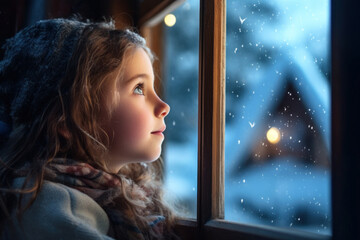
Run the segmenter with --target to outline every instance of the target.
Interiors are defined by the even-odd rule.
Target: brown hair
[[[100,24],[91,24],[85,27],[68,64],[65,75],[58,86],[57,95],[43,108],[42,113],[34,117],[33,121],[15,126],[5,144],[6,148],[1,149],[1,162],[3,166],[0,170],[1,195],[0,200],[0,226],[9,215],[8,209],[17,209],[19,217],[33,203],[43,183],[45,167],[55,158],[70,158],[85,162],[101,170],[108,172],[104,159],[109,142],[108,137],[100,125],[100,118],[105,86],[111,83],[110,74],[117,71],[121,78],[122,68],[128,54],[137,48],[142,48],[147,52],[151,60],[153,59],[151,52],[146,46],[144,39],[137,34],[129,30],[116,30]],[[172,211],[164,204],[161,191],[161,181],[155,177],[161,161],[146,165],[138,163],[128,164],[120,170],[119,179],[123,175],[131,179],[137,184],[153,190],[154,196],[146,204],[149,211],[163,215],[165,219],[165,234],[172,234],[171,228],[174,222]],[[132,219],[140,229],[148,235],[152,234],[145,219],[137,209],[138,205],[123,191],[124,211],[128,217]],[[22,190],[11,190],[12,182],[18,170],[26,168],[25,181]],[[25,208],[21,208],[22,194],[31,193],[31,198]],[[17,193],[20,193],[19,201],[13,201]]]

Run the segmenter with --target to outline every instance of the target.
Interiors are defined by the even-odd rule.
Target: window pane
[[[330,41],[330,0],[308,0],[296,1],[286,0],[260,1],[246,0],[241,1],[231,0],[227,2],[226,96],[225,185],[225,219],[242,223],[257,224],[299,229],[324,234],[331,234],[330,149],[330,55],[329,47]]]
[[[179,203],[183,217],[196,218],[197,184],[197,143],[198,85],[199,19],[199,1],[195,0],[189,0],[172,13],[176,18],[175,26],[169,27],[164,24],[165,48],[164,75],[165,97],[171,108],[170,114],[166,118],[167,129],[164,153],[165,160],[165,186],[168,192],[167,196],[171,201],[175,200]]]

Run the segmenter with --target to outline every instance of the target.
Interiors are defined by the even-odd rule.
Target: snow
[[[331,225],[330,158],[327,166],[318,164],[319,160],[312,155],[308,158],[303,157],[316,152],[321,152],[330,156],[330,142],[331,138],[330,119],[331,113],[330,104],[331,94],[329,62],[330,13],[328,0],[313,1],[309,0],[297,1],[276,0],[272,1],[258,1],[246,0],[240,1],[227,1],[226,80],[227,89],[226,96],[225,164],[225,219],[250,224],[257,224],[299,229],[324,234],[331,234]],[[196,217],[197,175],[197,130],[196,126],[197,105],[191,106],[187,100],[192,97],[196,102],[198,89],[194,84],[197,79],[198,49],[194,45],[195,39],[183,44],[194,49],[185,51],[183,46],[168,45],[170,55],[167,61],[174,62],[168,74],[172,89],[179,89],[183,98],[174,101],[170,115],[170,127],[187,140],[177,141],[175,138],[165,144],[165,185],[170,197],[184,204],[189,217]],[[281,140],[278,145],[272,145],[266,140],[265,133],[271,127],[277,127],[281,133]],[[194,17],[194,25],[198,16],[198,1],[189,0],[182,10]],[[176,36],[189,37],[198,27],[185,22],[182,32]],[[317,136],[324,144],[309,145],[305,133]],[[277,108],[285,97],[289,100],[278,112]],[[295,111],[294,108],[301,105],[305,108],[301,111]],[[181,17],[177,16],[179,20],[176,25],[181,24]],[[274,153],[265,151],[273,148]],[[180,113],[179,118],[175,117],[176,112]],[[177,46],[180,50],[176,54]],[[310,123],[303,119],[310,119]]]

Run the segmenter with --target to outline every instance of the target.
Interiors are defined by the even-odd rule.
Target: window
[[[358,202],[360,202],[360,183],[358,175],[359,170],[359,154],[356,137],[360,134],[357,118],[353,116],[353,103],[359,102],[359,95],[355,89],[359,89],[358,73],[358,56],[360,56],[360,49],[356,44],[360,42],[358,21],[356,17],[359,3],[335,0],[331,2],[331,70],[331,123],[331,174],[332,236],[291,229],[291,230],[269,226],[251,225],[247,223],[230,222],[226,220],[226,209],[224,209],[224,184],[225,165],[224,161],[226,112],[225,108],[226,94],[225,84],[226,78],[225,58],[226,30],[226,4],[224,0],[200,0],[199,60],[199,87],[198,162],[197,209],[196,220],[186,218],[180,221],[177,227],[180,236],[186,239],[247,239],[264,240],[287,239],[291,240],[320,239],[358,239],[360,235],[359,221],[360,209]],[[235,1],[244,3],[249,1]]]
[[[227,0],[226,12],[226,104],[225,153],[225,219],[246,224],[263,225],[314,232],[324,235],[331,235],[331,200],[330,181],[331,177],[330,144],[330,90],[330,0],[306,1],[297,1],[275,0],[271,1]]]
[[[179,214],[187,218],[196,218],[197,188],[197,149],[198,141],[197,137],[198,129],[198,87],[199,29],[199,2],[196,0],[189,0],[172,12],[176,19],[176,23],[172,26],[168,23],[163,23],[165,43],[164,48],[164,75],[163,79],[165,92],[164,96],[166,102],[168,102],[172,109],[166,119],[167,129],[165,133],[166,141],[164,145],[165,172],[164,180],[168,200],[177,203],[179,210]]]

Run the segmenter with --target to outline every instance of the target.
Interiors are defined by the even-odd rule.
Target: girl
[[[164,119],[171,108],[157,96],[154,87],[153,58],[142,37],[128,30],[115,30],[113,23],[84,23],[76,20],[54,19],[39,22],[23,30],[6,42],[4,59],[0,63],[0,133],[1,139],[0,196],[1,236],[5,239],[161,239],[177,238],[172,231],[174,220],[171,210],[162,199],[158,168],[151,162],[159,158],[165,128]]]

